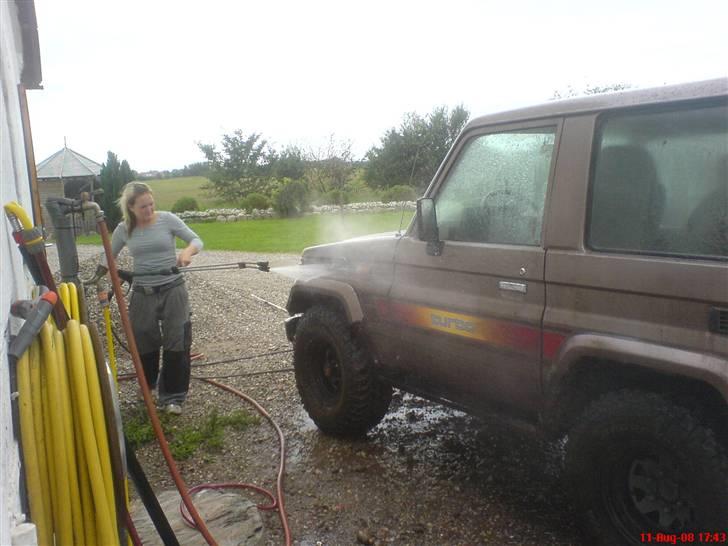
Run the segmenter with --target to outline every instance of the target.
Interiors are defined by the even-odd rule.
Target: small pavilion
[[[78,198],[82,192],[86,191],[93,195],[93,190],[100,188],[100,176],[102,165],[65,146],[63,148],[46,159],[42,161],[36,166],[39,196],[42,206],[48,197],[59,197]],[[48,228],[52,225],[43,207],[43,224]]]

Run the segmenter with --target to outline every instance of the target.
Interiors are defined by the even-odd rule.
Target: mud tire
[[[569,433],[565,465],[566,475],[577,509],[582,511],[584,530],[593,544],[610,545],[645,544],[645,533],[663,533],[670,536],[693,533],[696,541],[700,532],[728,530],[728,458],[711,430],[700,423],[688,409],[676,405],[655,394],[625,390],[606,395],[590,405]]]
[[[373,372],[371,358],[357,342],[344,318],[334,310],[320,306],[314,306],[305,312],[298,325],[294,341],[294,362],[296,382],[304,407],[311,418],[322,431],[335,436],[354,437],[364,435],[381,421],[388,409],[392,396],[392,387],[377,378]]]

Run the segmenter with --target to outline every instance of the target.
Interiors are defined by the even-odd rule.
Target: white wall
[[[0,221],[0,544],[5,545],[11,544],[11,534],[14,528],[25,521],[25,515],[21,513],[19,498],[19,456],[17,444],[13,436],[10,401],[11,394],[7,353],[9,335],[16,332],[19,325],[18,321],[9,317],[9,305],[17,299],[29,297],[31,284],[22,264],[22,260],[13,239],[9,224],[3,211]],[[22,68],[22,43],[15,2],[0,1],[0,80],[1,84],[0,107],[0,205],[17,200],[28,212],[32,213],[18,90]]]

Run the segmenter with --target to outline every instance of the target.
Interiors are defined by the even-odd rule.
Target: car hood
[[[396,245],[402,234],[398,232],[383,233],[358,237],[337,242],[309,247],[304,250],[302,260],[302,265],[317,264],[337,264],[357,262],[392,262]]]

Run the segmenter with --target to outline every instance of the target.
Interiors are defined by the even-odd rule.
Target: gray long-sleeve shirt
[[[175,237],[179,238],[201,250],[203,246],[202,240],[178,217],[172,213],[158,210],[156,220],[153,224],[141,228],[137,226],[132,232],[131,238],[127,234],[127,228],[124,222],[118,224],[112,235],[111,247],[114,257],[118,256],[124,246],[128,247],[134,262],[134,274],[144,274],[169,269],[176,265],[176,259]],[[134,277],[134,283],[143,286],[156,286],[165,284],[179,278],[181,274],[171,275],[143,275]]]

